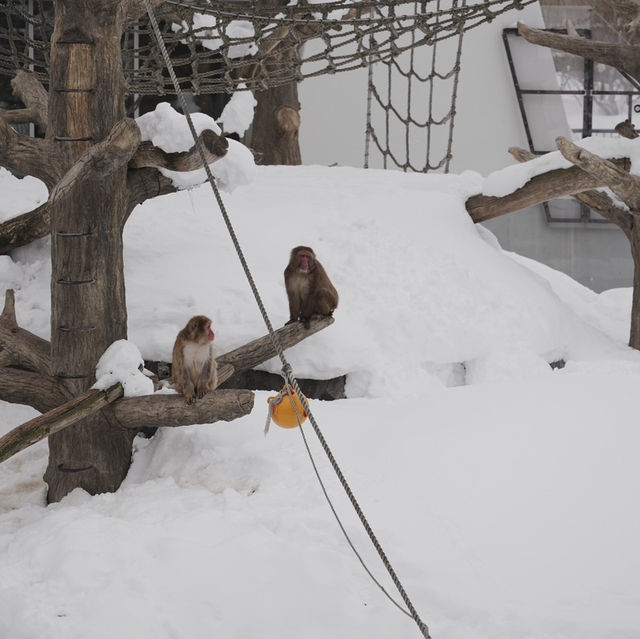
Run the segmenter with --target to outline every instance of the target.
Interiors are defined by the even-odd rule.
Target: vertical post
[[[51,354],[53,372],[75,394],[80,394],[92,384],[97,361],[109,344],[126,336],[126,314],[122,244],[122,222],[125,218],[126,196],[126,166],[105,178],[90,178],[74,191],[73,197],[55,201],[51,210],[52,266]],[[48,135],[52,138],[67,171],[86,149],[105,138],[115,123],[124,117],[124,81],[120,46],[124,24],[122,0],[55,0],[55,27],[51,42],[51,62]],[[99,413],[49,438],[50,456],[45,478],[49,486],[48,500],[55,501],[79,486],[91,493],[113,491],[119,486],[130,464],[132,434],[112,426]]]

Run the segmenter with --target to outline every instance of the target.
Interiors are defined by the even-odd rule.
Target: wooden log
[[[532,28],[519,22],[518,29],[520,35],[533,44],[555,49],[580,56],[587,59],[606,64],[632,76],[635,80],[640,81],[640,47],[610,42],[601,42],[573,36],[554,33]]]
[[[0,255],[7,254],[14,249],[28,244],[36,240],[47,236],[50,232],[50,223],[51,223],[49,202],[47,202],[33,210],[8,220],[0,224]]]
[[[183,172],[196,170],[203,167],[203,162],[196,144],[186,152],[174,153],[168,153],[146,141],[140,144],[138,149],[129,162],[129,167],[134,169],[147,167],[162,168],[173,171]],[[228,141],[211,130],[207,129],[200,134],[199,139],[203,146],[207,163],[211,164],[225,156],[228,150]]]
[[[29,446],[34,444],[50,435],[76,423],[103,408],[123,395],[123,387],[118,383],[105,390],[91,390],[46,413],[19,426],[0,438],[0,462],[4,461]]]
[[[552,170],[534,177],[523,186],[512,193],[501,197],[495,196],[487,196],[482,194],[471,196],[466,202],[466,207],[474,223],[482,222],[506,214],[528,208],[546,201],[572,195],[594,189],[608,186],[604,176],[600,177],[590,174],[575,165],[569,168]],[[628,159],[624,158],[611,161],[615,164],[624,166],[624,170],[629,170],[630,164]]]
[[[257,365],[273,357],[278,353],[269,335],[266,335],[258,339],[220,356],[216,360],[218,364],[218,383],[222,384],[236,373],[254,368]],[[274,331],[275,335],[283,349],[289,348],[310,336],[331,325],[334,321],[334,317],[320,317],[311,320],[309,328],[305,328],[302,322],[294,322]]]
[[[587,206],[596,211],[606,219],[620,227],[625,233],[628,236],[631,231],[633,219],[630,212],[616,205],[612,199],[604,192],[595,190],[590,190],[574,194],[572,197]],[[512,147],[507,151],[516,159],[520,162],[525,162],[534,159],[538,156],[531,152],[517,147]]]
[[[176,427],[193,424],[209,424],[218,421],[231,421],[250,413],[253,407],[254,393],[247,390],[230,390],[220,389],[211,392],[189,405],[181,394],[157,394],[137,397],[125,398],[116,403],[111,410],[114,418],[123,428],[138,430],[142,428],[169,427]]]

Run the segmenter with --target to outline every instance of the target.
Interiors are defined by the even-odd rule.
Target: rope
[[[275,7],[263,2],[165,0],[170,11],[163,12],[162,35],[180,80],[180,89],[199,94],[232,93],[244,82],[247,90],[261,90],[324,74],[347,71],[366,66],[373,53],[376,60],[389,62],[404,52],[450,38],[486,22],[509,10],[521,8],[536,0],[469,0],[469,7],[454,1],[450,7],[437,9],[436,0],[354,0],[350,2],[298,3]],[[49,49],[55,14],[53,0],[3,0],[0,4],[0,75],[13,77],[18,69],[30,69],[45,86],[49,83]],[[172,95],[176,93],[172,79],[163,72],[162,56],[147,18],[129,24],[123,39],[122,55],[126,86],[131,95]],[[283,54],[292,61],[285,66],[277,64]],[[316,41],[313,47],[301,47],[309,39]],[[367,45],[371,38],[376,41],[374,51]]]
[[[441,0],[434,0],[436,5],[431,24],[432,33],[457,28],[458,39],[450,69],[444,72],[438,70],[438,46],[440,39],[429,35],[427,44],[430,48],[430,69],[423,74],[416,68],[420,61],[415,58],[421,44],[425,44],[423,26],[415,23],[411,31],[411,44],[407,51],[381,62],[386,66],[386,74],[381,74],[377,83],[370,67],[368,83],[365,168],[371,166],[370,153],[371,140],[382,157],[382,166],[386,169],[390,163],[405,171],[427,172],[442,169],[448,173],[452,154],[454,126],[463,37],[466,23],[462,19],[456,20],[451,16],[462,15],[467,8],[467,0],[453,0],[449,11],[442,9]],[[451,95],[447,113],[438,118],[434,117],[434,99],[437,94],[436,82],[450,81]],[[419,120],[412,113],[413,103],[419,100],[416,83],[424,87],[427,112],[426,119]],[[406,84],[406,107],[403,112],[394,104],[395,86],[402,82]],[[412,148],[421,137],[425,148],[423,165],[412,161]],[[438,127],[446,128],[446,138],[440,145],[440,157],[433,157],[436,153],[434,135]],[[400,129],[404,131],[404,148],[402,153],[392,150],[392,140],[399,136]],[[376,129],[372,103],[382,112],[378,119],[380,132]],[[419,5],[416,1],[413,14],[419,15]],[[407,70],[403,69],[402,63],[406,58]],[[381,90],[378,85],[385,85]]]
[[[294,376],[290,365],[286,359],[280,343],[275,333],[245,258],[206,158],[204,147],[198,136],[186,102],[161,35],[159,27],[149,0],[143,0],[155,35],[184,113],[211,187],[239,258],[263,318],[272,342],[283,365],[283,372],[298,395],[320,442],[349,499],[369,537],[416,624],[425,639],[431,639],[427,626],[420,618],[360,507],[326,441],[305,398],[301,393],[297,380]]]

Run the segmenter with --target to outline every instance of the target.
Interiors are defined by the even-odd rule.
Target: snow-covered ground
[[[483,187],[478,173],[442,176],[311,166],[258,168],[251,182],[223,196],[269,315],[276,327],[289,319],[282,273],[293,245],[311,244],[341,294],[334,325],[286,352],[299,377],[326,378],[347,373],[347,400],[310,403],[319,425],[413,602],[435,639],[637,639],[640,631],[639,467],[640,354],[627,348],[631,294],[627,289],[597,294],[543,265],[502,251],[491,234],[469,220],[463,200]],[[374,638],[419,637],[418,628],[378,591],[348,547],[322,495],[298,430],[264,429],[269,393],[258,392],[252,414],[234,422],[160,430],[151,440],[137,439],[130,473],[117,493],[91,497],[78,489],[56,505],[44,504],[47,445],[43,441],[0,464],[0,637],[14,639],[137,639]],[[225,352],[264,334],[265,328],[208,186],[148,201],[134,212],[125,228],[125,258],[130,338],[145,358],[169,360],[175,336],[193,314],[213,317],[218,352]],[[19,324],[45,338],[49,336],[49,242],[44,240],[0,259],[0,290],[15,288]],[[304,426],[323,479],[349,534],[376,577],[398,598],[308,425]],[[1,215],[6,216],[30,209],[46,194],[0,170]],[[37,414],[31,408],[0,403],[0,435]],[[514,175],[502,174],[491,183],[513,183]],[[567,366],[553,371],[547,363],[564,358]],[[264,367],[277,372],[278,361]]]

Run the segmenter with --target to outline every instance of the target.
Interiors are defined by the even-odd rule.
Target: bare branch
[[[606,42],[593,41],[585,38],[568,35],[558,34],[532,28],[518,22],[518,32],[530,43],[552,48],[581,56],[581,57],[606,64],[628,74],[640,82],[640,48],[636,46]]]
[[[474,223],[482,222],[509,213],[528,208],[546,201],[572,195],[593,189],[606,187],[607,183],[575,166],[567,169],[556,169],[534,177],[523,186],[512,193],[502,197],[488,196],[480,194],[470,197],[466,202],[466,207]]]
[[[640,210],[640,178],[633,176],[610,161],[602,158],[578,146],[564,138],[560,137],[556,141],[558,148],[564,157],[577,166],[592,175],[596,180],[604,182],[604,186],[607,186],[633,210]]]
[[[23,103],[27,107],[24,111],[32,114],[32,118],[28,121],[36,123],[44,130],[46,130],[48,118],[48,93],[36,76],[23,70],[19,70],[14,78],[11,82],[13,92]]]
[[[236,373],[253,368],[257,365],[270,359],[277,354],[270,336],[266,335],[217,358],[218,368],[218,383],[222,384]],[[333,317],[324,317],[311,320],[309,329],[305,328],[302,322],[296,322],[286,325],[275,331],[276,337],[283,349],[289,348],[306,338],[331,325],[334,321]]]
[[[0,113],[0,166],[4,166],[14,172],[24,175],[32,175],[42,180],[50,190],[60,178],[60,168],[51,158],[52,149],[46,140],[22,136],[15,132]]]
[[[6,254],[18,247],[26,245],[36,240],[47,236],[50,232],[50,207],[48,201],[34,210],[8,220],[0,224],[0,255]]]
[[[581,193],[573,194],[574,198],[597,212],[608,220],[620,227],[628,236],[631,231],[633,220],[631,214],[626,210],[617,206],[609,196],[600,191],[593,190],[589,190]],[[532,152],[516,147],[511,147],[508,152],[516,159],[521,162],[525,162],[536,158],[537,156]]]
[[[10,356],[12,365],[16,365],[29,370],[44,374],[49,375],[51,370],[50,347],[49,342],[19,327],[16,323],[12,290],[7,290],[5,297],[5,310],[0,317],[0,344],[2,348],[4,362]]]
[[[0,367],[0,400],[12,403],[29,405],[41,412],[46,412],[62,404],[68,400],[70,395],[56,378],[20,369],[7,367]]]
[[[168,153],[156,147],[150,142],[142,142],[129,163],[130,168],[142,168],[147,167],[162,168],[174,171],[191,171],[202,168],[203,164],[196,145],[186,152],[176,153]],[[203,145],[208,165],[226,156],[228,148],[228,141],[211,130],[207,129],[200,134],[199,140]]]
[[[140,144],[141,134],[137,125],[133,119],[125,118],[115,124],[106,139],[92,146],[84,152],[73,166],[67,172],[52,192],[50,198],[51,203],[58,199],[69,195],[85,181],[90,178],[97,178],[106,177],[128,162]]]
[[[0,438],[0,463],[24,449],[48,436],[72,425],[103,408],[123,395],[123,387],[118,383],[105,390],[91,390],[15,428]]]
[[[170,179],[164,176],[156,169],[148,168],[129,170],[127,175],[128,193],[127,217],[133,210],[135,206],[147,200],[158,196],[176,192],[179,190]]]

